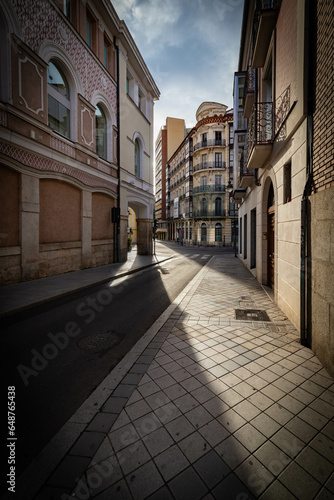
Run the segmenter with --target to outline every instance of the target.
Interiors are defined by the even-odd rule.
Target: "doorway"
[[[273,185],[271,184],[269,191],[267,209],[267,238],[268,242],[267,251],[267,282],[268,286],[274,289],[275,271],[275,202]]]

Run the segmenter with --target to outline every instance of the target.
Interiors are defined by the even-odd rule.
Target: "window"
[[[244,215],[244,253],[244,259],[248,258],[247,257],[247,215],[248,214]]]
[[[126,85],[126,90],[127,94],[131,97],[132,100],[134,100],[134,79],[128,69],[127,68]]]
[[[220,223],[216,223],[215,226],[215,241],[218,242],[222,242],[222,224]]]
[[[222,180],[222,176],[220,175],[215,175],[215,190],[217,191],[221,191]]]
[[[48,83],[48,125],[54,130],[67,137],[70,137],[70,92],[68,83],[64,75],[55,62],[50,61],[48,67],[47,81]]]
[[[215,145],[222,145],[222,132],[220,131],[216,131],[215,134]]]
[[[87,10],[86,19],[86,38],[87,44],[95,53],[97,52],[96,41],[97,36],[96,25],[96,20],[92,14],[89,10]]]
[[[111,45],[109,41],[105,36],[104,39],[104,50],[103,59],[104,67],[109,71],[111,70],[110,57],[111,49]]]
[[[90,19],[87,14],[86,27],[86,33],[87,43],[90,48],[92,48],[92,36],[93,28],[91,19]]]
[[[96,151],[99,156],[107,160],[107,121],[104,113],[101,107],[97,105],[95,113],[96,135]]]
[[[201,226],[201,240],[202,242],[206,242],[207,240],[207,227],[205,223],[202,223]]]
[[[221,168],[222,166],[222,153],[215,153],[215,167],[217,168]]]
[[[207,178],[206,176],[202,176],[201,179],[201,186],[202,190],[206,190],[205,189],[207,185]]]
[[[215,200],[215,216],[221,216],[222,214],[222,199],[219,197],[218,196]]]
[[[289,203],[291,200],[291,162],[290,162],[284,166],[284,183],[283,194],[284,198],[283,203]]]
[[[250,267],[255,269],[256,265],[256,209],[251,210],[251,260]]]
[[[207,166],[207,154],[203,154],[201,157],[201,164],[202,168],[206,168]]]
[[[243,244],[242,237],[243,234],[242,229],[242,217],[240,217],[239,223],[240,227],[239,238],[240,236],[239,249],[241,255],[242,253],[242,242]]]
[[[207,216],[207,202],[206,198],[202,198],[201,201],[201,211],[200,215],[203,216]]]
[[[203,133],[205,134],[202,134],[202,146],[206,146],[207,144],[207,133]]]
[[[136,177],[140,177],[141,176],[140,153],[141,155],[140,147],[140,143],[138,139],[138,137],[135,141],[135,175]]]

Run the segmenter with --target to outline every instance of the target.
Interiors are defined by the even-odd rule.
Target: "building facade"
[[[36,0],[0,0],[1,43],[0,148],[1,232],[0,247],[1,283],[11,283],[86,268],[126,259],[127,241],[127,206],[132,200],[128,192],[134,190],[126,182],[135,172],[134,150],[136,138],[140,140],[141,162],[138,177],[141,204],[149,208],[138,216],[148,228],[153,213],[153,99],[158,98],[159,92],[126,26],[118,17],[110,2],[72,0],[68,1]],[[140,101],[135,99],[132,108],[124,97],[127,91],[125,75],[128,67],[136,66],[137,84],[142,93]],[[144,253],[150,249],[145,227],[142,239]],[[130,140],[132,144],[131,158],[125,157],[124,149],[129,150]]]
[[[155,144],[155,200],[155,218],[157,226],[156,237],[161,240],[167,240],[168,226],[166,218],[166,190],[167,174],[166,170],[167,160],[177,148],[185,136],[185,124],[184,120],[170,117],[167,117],[165,125],[159,131]]]
[[[333,5],[325,1],[313,3],[302,0],[260,1],[247,0],[244,5],[244,10],[238,71],[235,75],[234,89],[235,155],[234,197],[239,206],[239,257],[259,281],[273,289],[275,301],[300,332],[302,344],[311,346],[327,368],[334,373],[333,317],[333,292],[326,277],[333,274],[333,262],[331,232],[333,225],[333,142],[332,138],[333,112],[333,79],[329,68],[333,57]]]
[[[224,104],[209,102],[203,102],[199,107],[196,113],[197,124],[189,133],[186,138],[168,161],[169,195],[169,214],[170,224],[169,237],[173,240],[179,239],[186,243],[208,246],[230,246],[232,242],[231,221],[233,217],[229,194],[226,188],[230,181],[230,165],[233,149],[229,147],[234,137],[230,132],[233,122],[233,113],[227,112],[227,108]]]

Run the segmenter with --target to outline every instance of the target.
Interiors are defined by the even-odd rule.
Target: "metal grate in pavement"
[[[235,318],[236,320],[247,321],[259,321],[270,322],[270,319],[266,311],[254,309],[236,309],[235,312]]]

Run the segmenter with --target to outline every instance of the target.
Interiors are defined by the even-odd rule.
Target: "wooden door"
[[[268,209],[268,253],[267,258],[268,268],[267,273],[268,271],[268,286],[274,288],[275,264],[275,210],[273,206]]]

